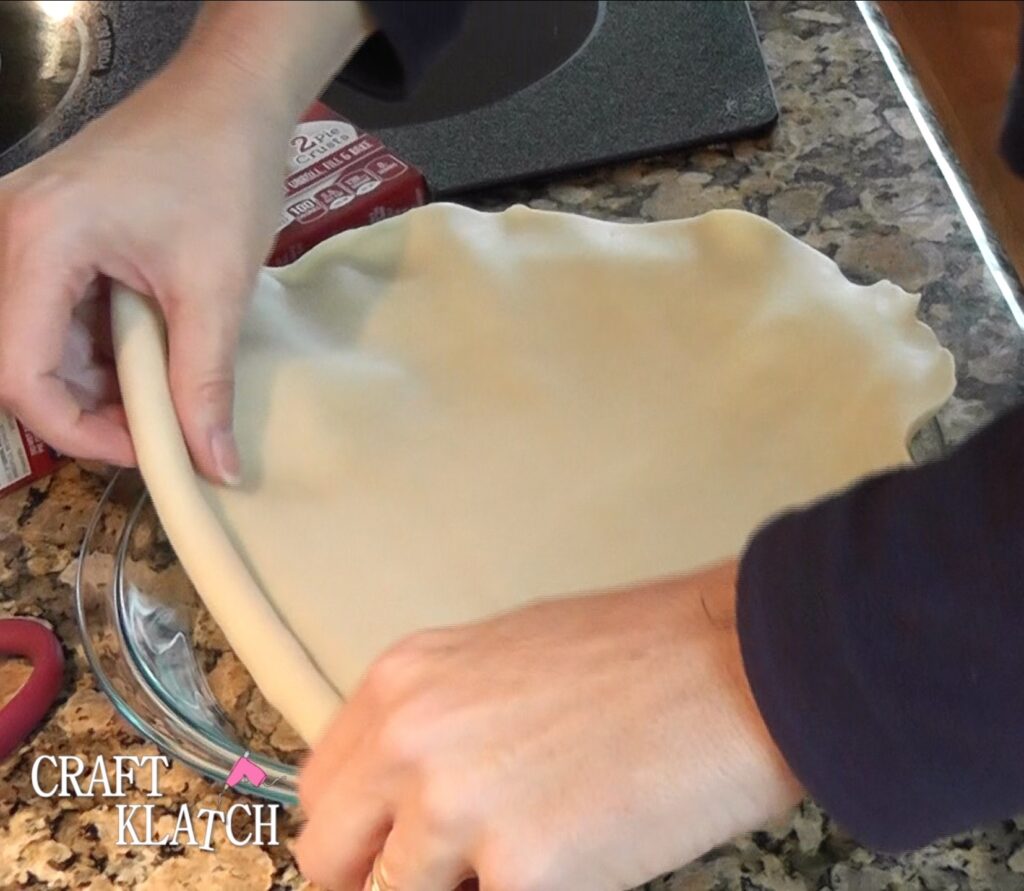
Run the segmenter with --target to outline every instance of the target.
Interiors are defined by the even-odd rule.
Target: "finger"
[[[68,390],[64,382],[52,376],[46,376],[25,387],[22,396],[14,401],[12,408],[21,421],[40,438],[61,453],[79,458],[100,461],[121,466],[135,466],[134,450],[120,406],[111,405],[92,411],[84,411]]]
[[[135,464],[135,452],[126,426],[121,418],[106,411],[90,411],[94,405],[83,408],[65,382],[49,371],[41,371],[16,347],[12,348],[4,342],[5,364],[3,375],[3,404],[40,438],[58,452],[78,458],[106,462],[126,467]],[[109,385],[95,380],[96,385],[102,388]]]
[[[69,263],[58,246],[37,242],[27,245],[12,237],[2,275],[3,298],[0,302],[0,402],[22,420],[35,434],[58,450],[69,455],[124,465],[134,462],[134,453],[126,430],[105,414],[84,411],[56,374],[61,364],[64,342],[70,326],[72,307],[85,292],[92,276],[88,267]]]
[[[379,741],[379,730],[381,721],[393,702],[397,677],[395,654],[396,647],[376,659],[360,681],[354,693],[333,716],[321,739],[315,742],[310,759],[304,766],[300,779],[300,798],[308,813],[314,811],[339,764],[348,765],[358,757],[373,754],[372,750]]]
[[[233,431],[234,366],[240,318],[237,301],[219,294],[205,301],[192,294],[164,308],[167,313],[170,383],[176,411],[190,452],[198,470],[212,481],[233,485],[240,481],[241,462]]]
[[[350,772],[329,786],[300,836],[295,849],[296,858],[304,875],[316,884],[337,891],[361,891],[376,855],[383,844],[390,826],[391,815],[386,801],[378,794],[372,792],[360,776],[361,771]]]
[[[422,819],[422,814],[400,809],[380,855],[377,869],[386,886],[404,891],[453,891],[472,873],[468,863],[451,840],[443,838],[430,828],[428,821]]]
[[[363,675],[353,695],[334,716],[320,740],[315,741],[312,756],[304,768],[300,781],[300,795],[307,809],[314,807],[335,764],[348,763],[365,747],[369,747],[371,756],[388,755],[380,751],[382,724],[400,702],[407,701],[412,690],[422,683],[431,667],[441,665],[444,657],[458,648],[458,632],[451,628],[436,628],[416,633],[397,642],[377,657]],[[413,727],[398,738],[399,748],[405,748],[402,736],[415,735],[417,728]]]
[[[358,742],[364,738],[367,728],[373,726],[365,697],[357,695],[340,707],[323,736],[313,747],[310,757],[303,767],[299,780],[300,800],[305,811],[310,815],[317,809],[340,765],[351,764]]]

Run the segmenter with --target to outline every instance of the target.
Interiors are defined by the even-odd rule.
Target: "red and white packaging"
[[[49,474],[64,462],[63,458],[29,431],[12,415],[0,410],[0,498],[12,490]]]
[[[320,242],[343,230],[355,228],[392,216],[425,203],[427,199],[426,183],[421,172],[396,156],[375,137],[362,131],[328,107],[318,102],[309,108],[291,137],[287,166],[286,195],[274,247],[267,261],[270,266],[284,265],[292,262]]]

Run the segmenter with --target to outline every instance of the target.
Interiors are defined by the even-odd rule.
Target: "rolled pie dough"
[[[918,298],[885,281],[866,288],[848,282],[833,262],[763,219],[742,212],[716,211],[694,219],[650,224],[621,224],[517,207],[495,215],[441,203],[332,238],[291,266],[262,271],[242,334],[235,410],[246,481],[238,491],[209,486],[192,469],[172,407],[160,319],[147,300],[121,288],[114,295],[117,366],[140,466],[165,529],[192,581],[268,700],[311,742],[375,656],[414,629],[475,620],[543,597],[596,590],[685,571],[738,552],[753,529],[776,511],[841,488],[867,472],[906,462],[908,437],[949,397],[955,383],[952,357],[914,316]]]

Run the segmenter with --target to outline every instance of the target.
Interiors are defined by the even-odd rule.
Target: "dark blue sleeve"
[[[881,850],[899,851],[1024,811],[1024,407],[993,423],[946,459],[920,468],[898,470],[869,478],[842,495],[779,517],[754,535],[741,562],[737,602],[739,634],[747,676],[764,720],[790,767],[812,795],[860,840]]]
[[[383,99],[401,99],[414,89],[425,70],[460,31],[469,0],[396,0],[364,0],[363,5],[373,18],[378,30],[364,43],[339,76],[341,80],[362,91]]]
[[[1001,153],[1010,168],[1019,176],[1024,176],[1024,19],[1022,19],[1021,31],[1018,43],[1018,62],[1010,86],[1000,142]]]

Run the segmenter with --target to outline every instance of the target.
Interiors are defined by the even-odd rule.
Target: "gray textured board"
[[[607,0],[582,50],[548,73],[542,64],[538,81],[498,100],[443,119],[424,120],[412,126],[370,127],[399,153],[424,169],[435,197],[445,197],[475,188],[756,133],[770,127],[778,113],[745,2],[703,2]],[[22,165],[57,144],[120,99],[168,59],[187,32],[198,5],[194,0],[79,0],[78,17],[86,32],[87,54],[85,69],[59,110],[39,130],[0,156],[0,175]],[[381,117],[372,100],[336,82],[324,97],[358,124],[361,113]],[[484,48],[476,53],[496,72],[530,46],[511,42],[503,57]],[[517,3],[515,13],[530,16],[544,37],[544,1]],[[455,76],[476,81],[484,76],[469,69],[454,71]],[[472,52],[460,58],[457,45],[445,58],[472,59]],[[386,111],[393,119],[403,108],[390,106]]]
[[[477,51],[456,44],[428,76],[423,89],[397,105],[364,96],[338,80],[325,92],[324,101],[377,134],[401,156],[421,167],[436,198],[486,186],[760,133],[774,125],[778,111],[747,4],[728,0],[607,0],[601,3],[595,26],[583,46],[566,61],[525,88],[487,104],[441,118],[430,119],[416,103],[433,100],[441,85],[457,85],[458,77],[472,83],[503,49],[502,45],[480,46],[488,5],[480,0],[471,13],[482,20],[468,23],[469,39],[477,39]],[[559,2],[516,3],[516,8],[542,31],[546,16],[557,19]],[[390,126],[372,126],[374,121],[392,121]],[[405,112],[408,123],[395,124]]]

